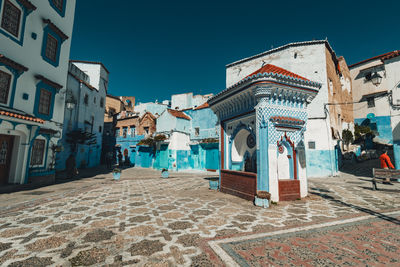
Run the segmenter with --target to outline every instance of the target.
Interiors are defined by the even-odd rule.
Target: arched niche
[[[289,180],[297,179],[296,155],[296,153],[294,148],[294,144],[286,134],[280,138],[282,139],[277,143],[278,148],[277,151],[277,172],[279,180]]]

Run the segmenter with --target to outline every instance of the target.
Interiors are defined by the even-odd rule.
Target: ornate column
[[[268,132],[269,118],[267,114],[269,103],[272,93],[272,87],[268,86],[258,87],[254,88],[254,93],[257,100],[257,104],[255,108],[256,112],[256,132],[257,154],[257,191],[264,191],[269,192],[269,170],[268,145],[269,147]],[[268,207],[268,201],[264,199],[261,199],[256,196],[255,203],[257,206],[261,206]]]

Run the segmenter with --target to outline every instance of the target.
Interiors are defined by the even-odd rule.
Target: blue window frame
[[[47,25],[44,30],[43,39],[42,52],[41,54],[43,59],[50,64],[56,67],[58,67],[61,47],[62,42],[63,42],[62,38],[58,35]]]
[[[59,15],[63,17],[65,16],[66,4],[67,0],[49,0],[49,2],[52,7]]]
[[[55,96],[58,90],[42,81],[37,84],[36,91],[35,100],[34,111],[34,115],[39,118],[46,120],[51,120],[53,116],[54,102]]]
[[[9,75],[11,74],[8,94],[7,97],[7,101],[0,101],[0,105],[4,105],[12,108],[13,106],[16,88],[16,86],[17,80],[24,71],[28,70],[27,68],[23,69],[15,69],[12,64],[7,64],[7,62],[0,62],[0,66],[4,67],[8,72],[4,71],[4,69],[0,68],[0,71]],[[2,83],[6,82],[3,79]]]
[[[18,0],[13,1],[9,0],[0,0],[0,33],[4,35],[18,44],[22,46],[23,44],[26,18],[36,7],[31,4],[27,4]]]

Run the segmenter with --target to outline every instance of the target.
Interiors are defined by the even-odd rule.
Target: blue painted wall
[[[144,149],[139,149],[137,153],[136,162],[136,166],[145,167],[151,167],[160,170],[164,168],[177,171],[182,170],[202,170],[211,169],[215,170],[219,169],[219,143],[210,143],[206,144],[191,145],[191,150],[169,150],[167,144],[163,144],[153,154]],[[151,161],[153,162],[151,166]]]
[[[388,143],[393,144],[393,140],[391,124],[391,120],[390,116],[377,116],[372,119],[362,118],[358,118],[354,120],[355,124],[361,125],[364,126],[368,126],[374,131],[378,133],[377,136],[379,138],[387,141]]]
[[[119,135],[116,139],[117,148],[117,152],[119,149],[123,155],[126,148],[128,151],[128,155],[131,165],[135,165],[136,164],[137,144],[146,136],[142,135],[138,135],[133,137],[131,136],[124,137]]]
[[[333,175],[332,170],[337,170],[337,165],[337,161],[335,161],[335,150],[320,150],[306,149],[306,167],[307,177],[324,177]]]
[[[218,121],[217,117],[214,113],[210,108],[203,108],[205,109],[200,109],[188,110],[184,112],[191,117],[191,125],[190,136],[191,140],[199,140],[207,138],[218,138],[218,133],[216,129],[217,121]],[[200,131],[199,130],[199,135],[195,135],[195,128],[198,127]]]

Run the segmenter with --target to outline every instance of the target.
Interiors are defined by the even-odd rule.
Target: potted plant
[[[167,169],[163,168],[161,172],[162,178],[168,178],[169,177],[169,173]]]
[[[213,190],[218,190],[219,188],[219,178],[210,178],[209,181],[209,188]]]
[[[119,180],[121,175],[121,169],[117,168],[114,168],[112,172],[113,174],[113,179],[115,180]]]

